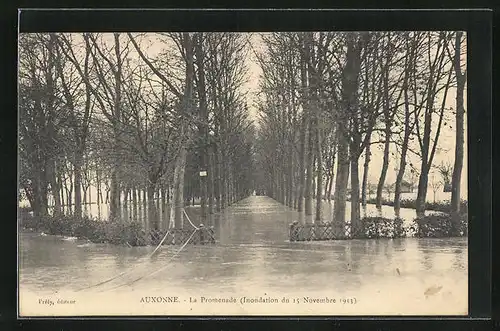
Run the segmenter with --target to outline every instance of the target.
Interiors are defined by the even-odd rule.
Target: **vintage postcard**
[[[20,33],[19,38],[18,239],[19,317],[162,315],[166,316],[401,315],[468,315],[468,293],[467,198],[467,34],[460,31],[308,31],[256,33],[214,32],[117,33]]]

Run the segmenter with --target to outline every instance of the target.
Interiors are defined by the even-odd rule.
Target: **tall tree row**
[[[146,228],[156,229],[166,226],[184,227],[183,210],[187,200],[196,197],[201,203],[203,220],[211,212],[220,210],[251,193],[253,189],[254,131],[248,116],[245,93],[242,89],[246,75],[246,54],[249,50],[247,37],[241,34],[168,33],[143,35],[122,33],[106,34],[37,34],[21,35],[19,43],[20,55],[19,93],[20,135],[20,194],[27,199],[37,218],[73,213],[79,219],[89,203],[97,201],[100,213],[102,204],[109,204],[109,220],[121,222],[144,217]],[[91,189],[91,185],[97,189],[96,197]],[[199,176],[203,170],[208,176]]]
[[[321,202],[334,196],[333,220],[342,224],[346,222],[346,204],[350,202],[350,219],[354,233],[361,228],[360,205],[366,205],[370,174],[377,176],[376,205],[380,208],[384,201],[384,193],[389,185],[387,177],[391,162],[395,165],[394,205],[397,213],[400,209],[402,186],[406,178],[418,173],[417,214],[423,216],[429,183],[429,174],[439,150],[442,129],[451,119],[452,110],[446,102],[456,81],[456,151],[454,173],[455,183],[453,197],[454,209],[458,215],[460,173],[463,160],[463,97],[465,85],[465,75],[461,64],[463,60],[463,39],[461,33],[447,32],[353,32],[347,33],[305,32],[261,34],[259,42],[258,62],[262,69],[259,105],[260,114],[259,127],[258,157],[261,173],[259,187],[277,200],[308,215],[314,214],[317,221],[323,220]],[[382,156],[378,167],[371,167],[373,148],[379,148]],[[316,200],[315,211],[311,206]]]

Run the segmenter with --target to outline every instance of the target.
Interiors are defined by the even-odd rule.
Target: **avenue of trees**
[[[343,223],[346,217],[346,200],[351,202],[351,224],[355,230],[360,228],[360,207],[365,204],[371,189],[367,174],[377,172],[378,181],[374,186],[377,207],[382,206],[384,190],[388,187],[387,174],[390,164],[396,164],[396,182],[391,191],[396,211],[400,209],[402,183],[417,183],[416,211],[421,216],[425,211],[431,170],[436,168],[435,156],[440,147],[440,135],[444,126],[451,127],[456,133],[453,167],[446,172],[451,181],[451,212],[455,225],[459,222],[461,181],[464,158],[464,127],[465,109],[464,100],[466,77],[465,61],[466,40],[462,32],[303,32],[299,33],[270,33],[261,35],[262,52],[255,52],[263,73],[259,88],[259,131],[257,145],[258,187],[276,200],[307,215],[315,215],[316,220],[323,220],[321,213],[321,200],[334,200],[333,221]],[[375,147],[383,150],[382,166],[370,171],[371,154]],[[416,165],[409,161],[410,156],[419,160]],[[456,104],[451,108],[449,101],[454,99]]]
[[[109,206],[108,220],[122,222],[146,216],[148,228],[184,227],[183,207],[195,201],[201,205],[201,219],[207,223],[209,214],[220,211],[257,190],[298,211],[322,220],[322,202],[333,200],[333,221],[345,223],[347,201],[351,203],[350,221],[355,231],[361,227],[361,208],[373,194],[377,207],[381,206],[387,193],[391,194],[396,212],[400,211],[402,190],[409,184],[417,189],[416,208],[418,216],[424,215],[427,202],[439,188],[434,176],[436,168],[442,184],[451,188],[451,215],[455,225],[459,223],[462,170],[464,166],[466,69],[466,35],[461,32],[289,32],[252,34],[242,33],[171,33],[137,34],[127,33],[21,34],[19,38],[19,198],[28,201],[35,217],[42,219],[48,215],[82,217],[89,202],[97,202],[98,208]],[[251,118],[248,102],[249,59],[253,54],[263,74],[258,83],[255,105],[259,118]],[[437,165],[436,156],[443,140],[442,133],[444,127],[454,130],[455,149],[448,151],[454,162]],[[382,154],[382,166],[372,167],[373,152],[379,148]],[[389,168],[396,170],[396,183],[388,183]],[[377,182],[370,182],[370,174],[376,174]]]
[[[142,35],[129,33],[99,34],[93,33],[53,34],[21,34],[19,40],[19,196],[28,201],[35,217],[42,218],[47,215],[71,215],[80,219],[88,202],[96,201],[98,205],[109,204],[109,221],[137,220],[138,211],[147,210],[147,227],[156,229],[167,226],[183,227],[183,207],[195,198],[200,199],[203,220],[211,213],[222,210],[253,191],[254,159],[253,143],[256,133],[249,118],[243,86],[247,75],[245,61],[249,49],[247,35],[232,33],[163,33]],[[90,186],[97,187],[97,197],[92,197]]]

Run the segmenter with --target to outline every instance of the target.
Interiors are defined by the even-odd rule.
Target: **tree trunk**
[[[43,220],[48,214],[46,199],[44,199],[44,195],[46,191],[43,177],[44,175],[42,169],[35,169],[33,176],[33,200],[34,202],[32,206],[33,210],[33,214],[37,221]]]
[[[335,185],[334,204],[333,221],[343,225],[345,221],[347,194],[347,189],[349,174],[349,165],[348,144],[347,137],[343,123],[338,123],[338,140],[337,169]]]
[[[164,228],[165,228],[167,212],[166,214],[167,207],[166,200],[166,190],[164,185],[162,185],[161,188],[161,220],[160,222],[162,230]]]
[[[313,170],[314,154],[314,142],[315,138],[312,120],[310,119],[308,129],[308,143],[307,150],[308,150],[306,162],[306,172],[305,195],[305,215],[312,215],[312,199],[314,194],[312,193],[313,186],[314,168]]]
[[[317,191],[316,193],[317,176],[316,157],[315,152],[316,154],[315,145],[315,141],[313,145],[312,147],[313,149],[313,156],[314,154],[312,165],[312,171],[313,175],[312,176],[312,185],[311,192],[312,200],[315,200]],[[314,133],[314,137],[317,137],[316,136]],[[315,140],[317,139],[314,138],[314,139]]]
[[[159,226],[157,217],[156,212],[154,197],[155,189],[155,185],[151,180],[148,184],[147,190],[148,210],[148,217],[149,229],[159,230]]]
[[[321,221],[322,217],[322,195],[323,185],[322,187],[323,177],[322,142],[321,131],[319,127],[319,108],[316,112],[316,136],[316,146],[317,178],[317,183],[316,187],[317,191],[316,196],[316,216],[315,221]]]
[[[61,207],[61,211],[64,215],[64,207],[66,203],[65,204],[64,195],[64,190],[62,176],[62,169],[58,167],[57,173],[56,171],[59,193],[58,191],[58,193],[60,196]]]
[[[299,173],[299,186],[298,207],[298,211],[302,213],[303,209],[304,199],[306,195],[306,181],[305,174],[307,166],[306,165],[306,145],[309,120],[308,117],[309,108],[308,105],[308,96],[307,89],[308,91],[307,73],[306,60],[305,56],[301,52],[300,67],[301,74],[302,100],[302,115],[299,140],[300,138]]]
[[[399,167],[396,179],[395,185],[394,206],[394,210],[398,212],[400,211],[401,195],[401,187],[404,176],[406,165],[406,158],[408,146],[408,140],[405,133],[405,138],[404,138],[402,147],[401,156]],[[408,137],[409,139],[409,134]]]
[[[366,207],[367,203],[367,192],[368,186],[367,188],[368,180],[369,164],[371,159],[370,142],[369,140],[365,150],[365,158],[363,172],[362,188],[361,197],[362,206]]]
[[[332,194],[333,183],[335,179],[334,174],[334,170],[335,158],[337,150],[337,137],[335,132],[334,131],[335,136],[334,136],[332,149],[331,156],[331,165],[330,169],[328,169],[330,180],[328,187],[328,200],[330,203]]]
[[[109,209],[110,213],[110,217],[109,217],[111,221],[119,221],[121,217],[120,204],[120,188],[119,186],[117,170],[113,168],[111,176],[110,195],[110,204]]]
[[[416,208],[417,216],[419,217],[423,217],[425,213],[426,205],[426,199],[428,184],[428,172],[426,162],[423,161],[421,167],[421,172],[419,178],[418,186],[418,190],[416,202]]]
[[[385,136],[384,151],[383,160],[380,177],[378,183],[377,187],[376,204],[377,208],[381,208],[383,200],[383,192],[387,173],[389,165],[390,141],[391,133],[390,124],[386,123]]]
[[[326,175],[326,180],[324,190],[324,200],[327,200],[328,198],[328,192],[330,184],[331,178],[330,174],[328,171]]]
[[[281,194],[282,198],[281,199],[282,204],[287,205],[288,203],[287,188],[288,186],[286,176],[286,159],[287,159],[285,155],[283,155],[281,159],[281,173],[280,177],[281,187]]]
[[[386,177],[389,165],[390,141],[392,133],[391,129],[393,118],[393,114],[391,114],[390,106],[389,93],[389,69],[387,66],[384,72],[383,89],[383,109],[385,125],[385,136],[384,149],[383,162],[380,176],[377,188],[376,204],[377,208],[381,208],[383,200],[383,191],[386,179]]]
[[[280,170],[279,172],[278,179],[280,186],[280,202],[284,205],[286,205],[287,201],[286,192],[287,183],[286,182],[286,172],[285,168],[286,158],[285,154],[282,150],[282,154],[279,158],[279,166]]]
[[[294,167],[293,146],[293,142],[289,143],[288,155],[288,159],[287,166],[288,164],[287,175],[287,183],[288,181],[287,189],[287,193],[288,201],[287,205],[291,208],[294,208],[294,200],[295,202],[294,193],[294,187],[293,182],[294,178]]]
[[[87,215],[88,209],[87,193],[87,189],[84,183],[82,186],[83,200],[82,201],[83,209],[83,215]]]
[[[97,196],[97,200],[98,208],[100,208],[100,204],[103,202],[102,197],[102,191],[101,184],[100,171],[98,170],[96,170],[96,182]]]
[[[222,203],[221,193],[222,189],[221,168],[221,162],[220,147],[216,145],[215,154],[214,152],[215,164],[215,178],[214,189],[216,204],[216,211],[219,212],[223,208]]]
[[[133,209],[133,219],[134,221],[138,221],[138,202],[139,204],[138,198],[137,191],[136,187],[133,187],[132,189],[133,201],[132,199]]]
[[[361,226],[360,205],[360,201],[359,197],[360,193],[359,191],[360,187],[359,182],[359,165],[357,157],[353,157],[351,161],[351,235],[358,235]]]
[[[209,152],[208,169],[208,205],[209,205],[208,210],[209,214],[213,214],[214,210],[214,167],[215,169],[214,162],[214,157],[213,148],[210,148]]]
[[[58,183],[56,174],[57,170],[57,166],[55,161],[51,160],[49,164],[49,175],[52,195],[54,199],[54,214],[56,217],[61,216],[61,202],[59,193],[60,191],[59,183]]]
[[[110,203],[109,194],[110,196],[110,187],[106,187],[106,192],[105,203],[108,204]]]
[[[127,187],[125,187],[124,192],[123,210],[124,212],[124,221],[128,221],[129,220],[128,209],[128,203],[127,198],[128,200],[128,194],[129,188]]]
[[[446,46],[443,46],[440,53],[436,51],[436,58],[434,62],[430,67],[429,79],[428,80],[426,103],[424,117],[423,137],[419,137],[419,142],[421,154],[421,171],[419,179],[419,186],[416,204],[417,215],[422,216],[424,215],[426,207],[425,205],[428,186],[428,176],[432,163],[434,157],[444,115],[445,106],[445,102],[450,85],[453,70],[448,71],[448,80],[444,88],[440,109],[436,111],[435,100],[438,93],[437,84],[440,78],[445,77],[442,73],[445,67],[444,62],[445,52]],[[435,113],[439,114],[437,126],[432,124],[432,118]],[[431,140],[431,132],[435,131],[435,136]],[[441,42],[447,42],[439,36]]]
[[[340,113],[338,117],[337,139],[338,141],[338,161],[335,188],[335,197],[333,217],[333,221],[343,225],[345,224],[345,217],[348,179],[349,175],[349,167],[348,134],[347,130],[348,120],[348,115],[356,106],[356,94],[358,87],[358,78],[360,70],[360,58],[361,46],[357,46],[353,34],[347,35],[347,46],[346,63],[342,77],[342,104],[344,108],[344,112]]]
[[[228,203],[228,199],[227,197],[228,193],[227,188],[228,187],[227,182],[228,173],[227,170],[227,159],[226,146],[220,146],[221,150],[220,155],[220,184],[221,192],[220,190],[221,196],[221,208],[224,209],[228,206],[227,201]]]
[[[156,215],[157,221],[159,225],[160,226],[161,226],[161,222],[160,213],[161,209],[160,192],[160,188],[157,188],[155,194],[156,192]]]
[[[332,190],[333,186],[334,178],[333,170],[331,170],[330,177],[330,179],[328,187],[328,193],[327,198],[328,196],[328,201],[331,201]],[[334,158],[333,160],[332,164],[334,162]]]
[[[171,214],[170,221],[176,229],[183,229],[183,219],[184,197],[184,177],[186,161],[187,151],[185,147],[182,147],[177,160],[174,172],[174,181],[173,196],[172,198],[173,202],[171,210]]]
[[[142,191],[142,196],[143,214],[143,223],[146,225],[144,226],[149,226],[150,220],[149,222],[148,215],[148,204],[147,193],[147,189],[148,188],[140,190]]]
[[[404,131],[404,135],[401,147],[401,157],[398,171],[395,184],[394,209],[398,215],[400,210],[401,196],[401,187],[405,172],[406,168],[406,160],[408,148],[409,140],[411,132],[410,121],[411,119],[409,105],[408,85],[409,77],[409,71],[413,63],[413,59],[414,49],[412,49],[410,56],[407,63],[405,63],[405,75],[403,83],[404,103],[405,114]]]
[[[197,33],[197,41],[194,46],[196,55],[196,63],[198,68],[197,86],[198,90],[199,106],[200,117],[202,121],[208,123],[208,114],[206,95],[204,62],[205,55],[203,47],[203,33]],[[208,125],[200,125],[199,133],[202,138],[204,146],[201,146],[200,151],[200,159],[199,170],[209,172],[209,164],[207,146],[207,142],[209,141],[208,130]],[[200,188],[200,193],[201,197],[200,201],[201,207],[201,218],[206,224],[207,212],[208,183],[209,181],[208,177],[199,176]]]
[[[65,181],[66,200],[67,201],[68,213],[72,213],[73,211],[73,183],[72,174],[70,173],[68,173],[68,179],[69,183]]]
[[[74,169],[74,182],[75,204],[75,217],[77,218],[81,218],[82,216],[82,168],[81,170],[82,165],[82,161],[81,156],[77,155],[75,156]]]
[[[456,32],[455,37],[455,44],[454,67],[457,80],[456,103],[456,130],[455,159],[452,179],[451,210],[454,228],[454,232],[457,233],[458,227],[460,220],[461,182],[462,171],[463,167],[464,149],[464,116],[465,112],[464,103],[464,93],[466,77],[461,71],[460,51],[461,45],[462,32]]]
[[[141,194],[141,190],[140,188],[136,188],[137,194],[137,200],[138,218],[138,222],[139,220],[142,222],[144,221],[143,210],[143,201]]]
[[[230,206],[232,204],[231,197],[232,199],[231,183],[232,179],[231,167],[229,164],[229,160],[227,160],[226,169],[225,181],[226,189],[226,206]]]
[[[89,210],[91,213],[92,203],[92,192],[90,184],[88,187],[88,196]]]

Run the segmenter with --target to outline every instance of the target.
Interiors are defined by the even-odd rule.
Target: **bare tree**
[[[433,202],[436,203],[436,195],[440,188],[442,187],[443,183],[443,182],[435,178],[435,176],[432,176],[430,185],[433,191]]]
[[[20,180],[20,184],[23,189],[37,219],[41,219],[48,214],[48,192],[52,193],[55,202],[54,213],[58,215],[61,211],[60,193],[62,182],[57,172],[64,164],[64,152],[66,148],[60,139],[65,133],[63,129],[66,125],[66,117],[65,108],[61,106],[61,97],[56,69],[57,59],[55,55],[55,36],[51,34],[33,34],[21,36],[19,41],[20,59],[19,86],[19,114]]]
[[[61,34],[57,36],[57,41],[59,46],[56,53],[58,57],[57,65],[57,69],[61,82],[65,105],[69,112],[69,124],[73,132],[74,138],[74,147],[73,166],[74,170],[75,214],[78,218],[82,216],[82,171],[84,159],[84,155],[86,150],[92,112],[92,100],[90,84],[85,84],[85,80],[89,79],[91,67],[90,41],[84,37],[83,58],[81,60],[81,54],[82,50],[78,49],[70,35]],[[75,78],[67,73],[71,71],[71,66],[75,69],[79,77]],[[65,64],[67,61],[70,65]],[[81,92],[83,89],[83,96]]]
[[[404,96],[404,117],[400,122],[404,124],[403,135],[401,145],[400,160],[395,184],[394,207],[396,211],[400,211],[401,195],[401,187],[405,174],[407,163],[407,157],[411,136],[414,130],[416,123],[413,116],[417,105],[411,105],[410,85],[412,80],[416,80],[414,74],[417,72],[415,59],[417,50],[420,44],[423,40],[422,35],[413,33],[413,36],[409,33],[405,33],[404,36],[405,49],[406,53],[404,65],[404,77],[402,89]],[[410,180],[412,185],[416,181]],[[415,170],[411,169],[413,175],[414,171]],[[413,192],[413,187],[411,189]]]
[[[452,185],[451,210],[454,221],[455,229],[458,223],[460,210],[461,190],[461,178],[463,166],[464,150],[464,119],[465,115],[464,94],[467,72],[465,69],[462,73],[462,49],[465,44],[465,39],[462,32],[460,31],[455,32],[455,48],[453,56],[453,66],[457,83],[456,102],[455,130],[456,134],[455,141],[455,160],[453,170]]]
[[[346,38],[347,53],[346,54],[346,63],[343,71],[342,84],[342,111],[338,113],[337,118],[338,123],[337,128],[338,145],[337,158],[337,169],[335,191],[335,197],[333,217],[333,221],[341,224],[345,224],[345,212],[347,196],[347,188],[349,173],[349,165],[350,161],[348,147],[349,149],[349,114],[354,112],[358,105],[357,99],[358,81],[361,68],[361,53],[363,46],[362,39],[356,33],[347,33]],[[359,215],[355,215],[360,210],[351,213],[351,223],[353,229],[358,229],[360,220]]]
[[[420,103],[416,100],[414,104],[419,104],[416,116],[423,116],[423,121],[419,118],[416,122],[416,132],[420,149],[421,164],[416,205],[417,214],[423,215],[425,211],[425,204],[428,182],[428,176],[435,155],[445,113],[445,108],[447,95],[450,85],[453,71],[446,59],[446,45],[450,41],[446,32],[426,32],[426,46],[420,57],[423,69],[421,84],[424,89],[424,93],[419,93],[422,97]],[[441,104],[436,107],[436,103],[440,94],[442,95],[441,100]],[[433,122],[435,125],[435,134],[431,137]],[[414,91],[414,98],[418,99],[419,92]],[[434,122],[437,116],[437,123]],[[412,88],[417,89],[417,85]]]

